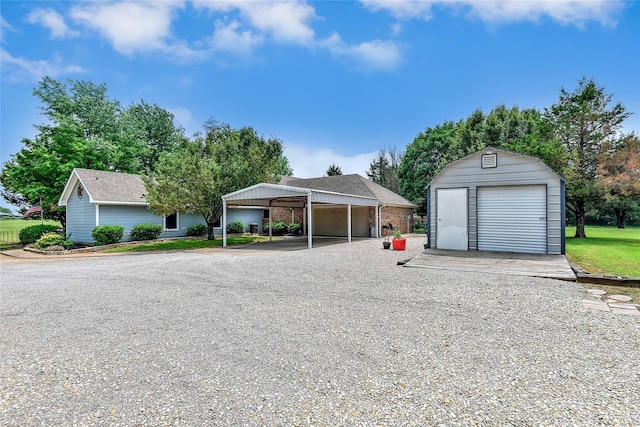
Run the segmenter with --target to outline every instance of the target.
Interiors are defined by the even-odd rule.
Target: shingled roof
[[[65,206],[69,196],[77,187],[78,181],[82,186],[84,191],[90,198],[91,202],[95,203],[112,204],[133,204],[146,205],[145,195],[146,191],[141,175],[76,168],[73,172],[66,185],[59,202],[59,205]]]
[[[318,190],[327,191],[351,195],[374,198],[384,205],[403,207],[415,207],[416,205],[394,192],[383,187],[376,183],[357,174],[350,174],[348,175],[342,175],[304,179],[292,177],[283,177],[280,182],[281,185]]]

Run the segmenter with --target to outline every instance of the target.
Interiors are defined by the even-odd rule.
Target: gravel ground
[[[580,301],[588,296],[581,285],[547,279],[399,267],[395,262],[419,254],[423,239],[409,239],[407,252],[383,251],[379,239],[292,252],[261,253],[216,250],[19,262],[2,260],[0,286],[0,426],[169,425],[291,426],[300,425],[335,426],[445,426],[638,425],[640,421],[640,370],[637,351],[640,340],[640,321],[637,317],[585,310]]]

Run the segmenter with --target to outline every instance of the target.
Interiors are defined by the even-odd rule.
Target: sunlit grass
[[[20,218],[2,218],[0,221],[0,250],[10,249],[20,244],[18,238],[20,230],[26,227],[36,225],[42,224],[41,220],[27,220]],[[50,220],[45,220],[44,223],[61,227],[61,222]]]
[[[635,227],[631,228],[619,229],[615,227],[598,227],[592,226],[585,229],[587,239],[577,239],[572,237],[575,233],[575,227],[566,227],[566,253],[568,260],[579,265],[590,273],[636,277],[640,277],[640,228]]]
[[[159,251],[165,251],[186,250],[207,248],[218,247],[222,247],[222,239],[210,240],[196,240],[187,239],[183,240],[154,241],[135,243],[128,245],[103,250],[108,253],[119,252],[136,252]],[[227,245],[236,245],[254,243],[268,240],[268,237],[250,236],[245,236],[235,237],[227,237]]]

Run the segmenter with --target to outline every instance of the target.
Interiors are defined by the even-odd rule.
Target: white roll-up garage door
[[[531,253],[547,253],[546,224],[546,186],[537,186],[517,186],[479,187],[477,192],[478,238],[478,250],[489,251]]]

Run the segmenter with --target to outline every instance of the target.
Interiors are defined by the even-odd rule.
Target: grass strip
[[[127,252],[167,251],[180,250],[201,249],[203,248],[222,247],[222,239],[210,240],[196,240],[186,239],[184,240],[154,241],[136,243],[104,250],[104,252],[110,253]],[[269,240],[265,237],[251,236],[243,236],[241,237],[231,237],[227,238],[227,245],[236,245],[253,243]]]

